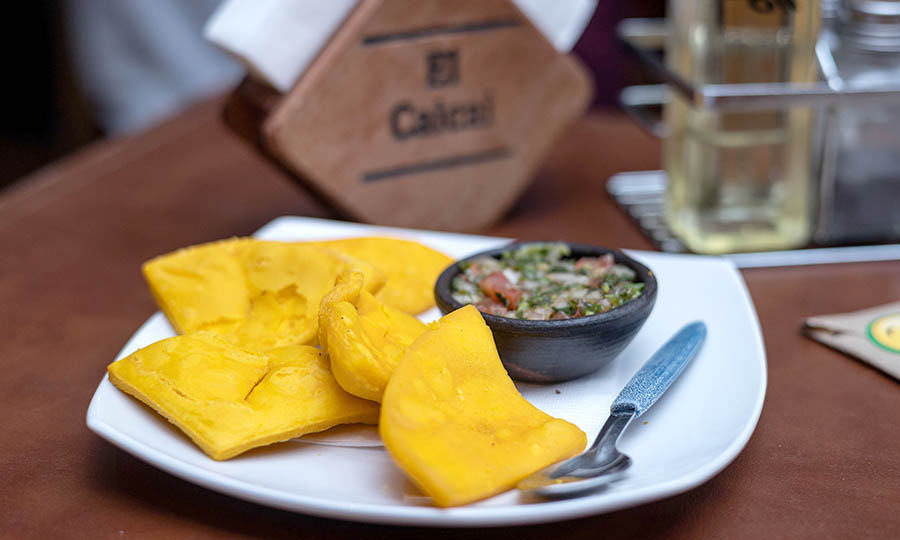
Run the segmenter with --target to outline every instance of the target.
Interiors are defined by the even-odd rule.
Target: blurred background
[[[7,3],[0,55],[7,74],[2,85],[2,114],[0,118],[0,190],[8,188],[23,176],[95,140],[142,131],[199,101],[226,91],[238,82],[243,74],[242,67],[202,39],[201,28],[220,0],[32,0]],[[627,2],[600,2],[588,27],[574,50],[595,75],[595,107],[615,107],[618,90],[627,85],[644,82],[642,73],[614,38],[615,23],[626,17],[655,17],[664,15],[665,0],[634,0]]]

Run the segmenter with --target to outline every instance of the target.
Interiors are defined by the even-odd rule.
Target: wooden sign
[[[591,94],[590,78],[574,58],[559,53],[510,0],[362,0],[287,96],[274,95],[249,81],[241,87],[229,107],[250,102],[259,108],[260,118],[252,121],[259,144],[304,184],[350,218],[378,224],[450,230],[479,230],[500,218],[518,198],[562,129],[586,110]],[[225,115],[241,132],[251,131],[245,111]]]

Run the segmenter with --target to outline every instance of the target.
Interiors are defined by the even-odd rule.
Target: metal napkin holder
[[[878,103],[895,102],[900,96],[900,82],[881,85],[855,85],[847,83],[839,76],[831,50],[824,36],[820,35],[815,48],[816,59],[823,81],[808,83],[774,82],[770,83],[708,84],[698,86],[668,68],[657,53],[664,50],[668,34],[667,21],[662,18],[634,18],[621,21],[617,27],[617,36],[628,52],[664,83],[625,87],[619,95],[620,104],[626,113],[643,128],[657,137],[666,137],[665,127],[652,109],[660,107],[670,99],[671,92],[675,92],[697,109],[726,112],[775,110],[799,106],[819,108]],[[834,247],[776,252],[734,254],[733,258],[742,267],[773,266],[900,259],[900,244],[873,246]],[[622,182],[610,182],[607,187],[611,195],[638,223],[662,251],[687,251],[666,229],[662,208],[666,181],[664,171],[646,171],[649,184],[661,190],[635,207],[631,197],[622,197]],[[831,183],[822,181],[819,190],[819,202],[831,199]],[[822,170],[822,176],[830,175],[832,171]],[[778,253],[791,254],[781,258]],[[820,209],[828,207],[820,203]]]

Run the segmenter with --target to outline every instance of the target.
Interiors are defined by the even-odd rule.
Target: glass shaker
[[[714,253],[792,248],[806,244],[810,238],[814,196],[814,176],[812,168],[812,108],[806,107],[754,112],[721,112],[697,108],[677,94],[665,105],[664,116],[669,135],[664,142],[664,166],[669,178],[665,216],[670,228],[693,252]],[[665,53],[668,67],[695,85],[814,81],[817,75],[814,51],[819,25],[819,0],[670,0],[668,7],[669,35]]]
[[[828,109],[824,121],[824,142],[819,211],[816,240],[825,243],[842,243],[899,239],[900,235],[900,99],[895,95],[876,102],[848,102]],[[830,47],[831,59],[823,63],[826,79],[833,90],[894,87],[900,87],[900,1],[874,0],[843,0],[832,30],[823,36]]]

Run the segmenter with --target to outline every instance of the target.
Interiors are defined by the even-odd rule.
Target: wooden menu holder
[[[349,218],[377,224],[461,231],[479,230],[499,219],[515,202],[560,133],[587,108],[592,92],[590,79],[576,59],[559,53],[510,0],[362,0],[286,96],[248,77],[235,91],[226,104],[226,122],[291,172],[304,185]]]

